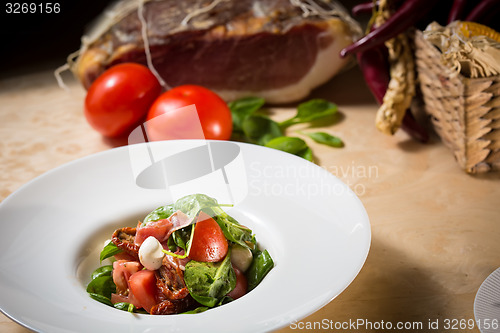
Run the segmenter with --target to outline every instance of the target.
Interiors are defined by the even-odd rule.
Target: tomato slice
[[[246,294],[248,285],[246,277],[243,273],[242,271],[241,271],[233,265],[233,268],[235,272],[236,276],[236,285],[234,289],[229,293],[228,292],[228,296],[235,300]]]
[[[228,243],[220,227],[216,221],[207,214],[203,212],[200,212],[195,226],[193,239],[189,255],[189,258],[196,261],[207,262],[217,262],[222,260],[226,255],[228,251]]]
[[[155,272],[148,270],[142,270],[135,273],[130,277],[129,281],[129,285],[130,291],[134,296],[137,301],[145,310],[149,312],[153,306],[157,304],[156,296],[157,292],[156,279]]]

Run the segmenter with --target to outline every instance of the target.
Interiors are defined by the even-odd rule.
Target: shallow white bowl
[[[167,141],[150,144],[141,144],[109,150],[61,166],[33,180],[0,203],[0,222],[2,233],[0,245],[0,310],[18,323],[35,331],[48,332],[261,332],[275,330],[307,316],[328,303],[343,291],[358,274],[368,254],[371,234],[369,220],[361,202],[346,185],[323,169],[301,158],[275,150],[253,145],[228,142],[210,142],[213,173],[200,172],[195,165],[204,165],[202,153],[198,161],[189,152],[208,145],[205,141]],[[191,191],[201,178],[200,189],[219,200],[233,200],[235,206],[227,212],[253,230],[262,248],[268,249],[276,265],[258,287],[243,297],[226,305],[195,315],[156,316],[132,314],[109,307],[91,299],[85,291],[90,272],[99,265],[98,253],[103,242],[116,227],[133,226],[154,208],[171,202],[184,191]],[[151,172],[151,166],[162,161],[167,165],[175,165],[201,177],[192,181],[166,181],[173,186],[165,187],[158,172]],[[223,182],[215,187],[213,182],[220,182],[221,169]]]

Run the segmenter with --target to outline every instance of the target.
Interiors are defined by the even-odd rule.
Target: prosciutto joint
[[[341,58],[338,53],[361,35],[361,28],[337,2],[325,0],[144,0],[140,1],[121,1],[106,11],[82,39],[82,45],[77,58],[71,65],[72,70],[86,88],[106,69],[118,63],[135,62],[147,65],[158,74],[167,89],[187,83],[201,85],[213,90],[227,100],[232,100],[249,95],[262,97],[271,103],[282,103],[296,101],[306,97],[312,89],[326,82],[348,64],[350,59]]]

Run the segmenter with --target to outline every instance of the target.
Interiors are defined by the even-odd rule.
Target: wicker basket
[[[421,31],[417,31],[415,35],[415,53],[418,75],[425,106],[425,111],[430,115],[434,128],[443,141],[452,151],[459,165],[468,173],[480,173],[495,170],[500,170],[500,76],[470,79],[455,73],[448,67],[441,62],[440,52],[432,45],[424,39]]]

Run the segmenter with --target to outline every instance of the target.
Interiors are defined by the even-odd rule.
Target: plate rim
[[[347,289],[357,277],[365,264],[371,247],[372,236],[370,219],[366,210],[361,200],[345,183],[322,167],[299,157],[284,152],[269,148],[246,143],[226,141],[221,142],[231,142],[241,146],[245,146],[251,149],[264,149],[270,151],[274,154],[283,154],[290,158],[295,158],[303,163],[309,163],[322,170],[323,173],[335,179],[343,185],[352,195],[352,199],[356,201],[356,205],[362,209],[361,212],[365,220],[365,234],[366,240],[362,249],[360,250],[363,254],[359,261],[356,270],[351,273],[350,280],[339,290],[331,294],[329,298],[320,305],[309,309],[309,311],[302,313],[301,317],[296,320],[297,322],[317,311],[332,301]],[[64,163],[49,170],[37,176],[20,186],[0,202],[0,212],[12,200],[17,196],[20,195],[35,183],[40,181],[44,178],[55,174],[61,170],[83,162],[87,162],[93,159],[98,159],[102,156],[110,156],[116,154],[120,154],[128,149],[128,146],[122,146],[101,151]],[[12,315],[8,312],[4,310],[4,306],[0,305],[0,311],[11,320],[22,326],[37,332],[37,329]],[[164,141],[160,142],[145,143],[154,145],[177,144],[173,140],[167,143]],[[213,140],[178,140],[181,141],[192,141],[209,142]],[[270,330],[274,330],[285,327],[283,325],[270,328]]]

